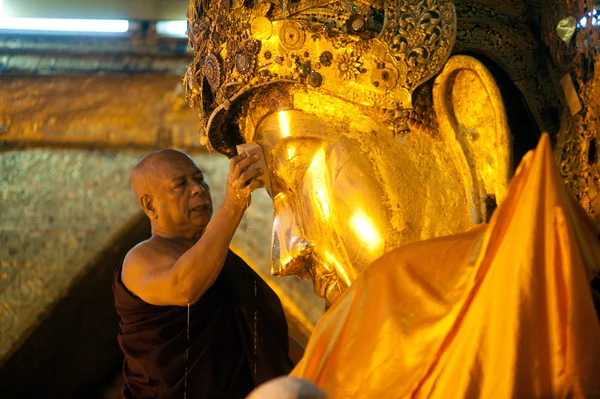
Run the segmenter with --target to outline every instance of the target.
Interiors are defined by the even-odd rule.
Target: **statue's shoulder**
[[[480,224],[463,233],[456,234],[410,243],[392,250],[375,261],[367,270],[372,270],[373,273],[390,273],[392,270],[380,270],[383,269],[410,269],[417,274],[429,275],[433,273],[444,272],[453,268],[450,264],[467,266],[477,259],[486,230],[487,224]]]
[[[395,250],[402,254],[407,258],[420,257],[423,252],[430,256],[442,256],[446,255],[443,251],[449,250],[454,253],[464,252],[469,250],[478,242],[485,232],[488,225],[482,223],[475,226],[465,232],[438,237],[410,243]]]

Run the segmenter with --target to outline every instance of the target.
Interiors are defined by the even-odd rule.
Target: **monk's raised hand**
[[[256,179],[264,174],[263,169],[248,169],[249,166],[257,162],[259,159],[258,155],[249,156],[244,153],[232,158],[230,162],[230,169],[228,175],[226,192],[224,205],[232,206],[235,210],[245,211],[250,204],[251,198],[251,193],[255,190],[262,187],[263,183]]]

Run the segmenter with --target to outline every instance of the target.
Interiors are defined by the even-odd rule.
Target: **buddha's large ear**
[[[440,133],[451,152],[464,181],[465,190],[470,202],[471,216],[473,224],[487,221],[497,202],[501,201],[505,196],[511,171],[511,155],[512,141],[507,120],[506,112],[499,88],[489,71],[477,59],[467,56],[454,56],[449,59],[441,73],[435,80],[433,91],[434,108],[439,122]]]

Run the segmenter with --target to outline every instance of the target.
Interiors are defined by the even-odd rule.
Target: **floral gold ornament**
[[[254,38],[258,40],[267,40],[271,37],[273,29],[271,21],[267,18],[263,17],[258,17],[252,22],[251,29],[251,33]]]
[[[399,74],[397,69],[390,65],[386,67],[384,64],[379,67],[373,70],[370,77],[372,85],[380,90],[386,91],[394,88],[398,81]]]
[[[311,73],[311,65],[310,61],[306,62],[305,62],[300,65],[302,75],[307,76]]]
[[[324,66],[331,66],[333,58],[333,54],[332,53],[328,51],[324,51],[320,56],[319,58],[320,64],[322,64]]]
[[[252,71],[254,62],[251,55],[245,52],[241,52],[236,55],[235,62],[236,69],[240,75],[246,75]]]
[[[259,40],[252,38],[246,40],[243,47],[245,52],[256,55],[260,53],[261,43]]]
[[[344,78],[346,80],[354,80],[361,72],[362,63],[359,56],[357,56],[353,53],[346,53],[342,55],[338,59],[338,68],[339,76]]]
[[[308,77],[308,83],[313,87],[317,87],[321,86],[322,80],[322,76],[320,73],[316,72],[312,72]]]
[[[221,83],[221,62],[215,54],[208,54],[205,59],[202,68],[202,72],[204,76],[213,90],[217,90]]]
[[[284,21],[279,31],[279,37],[281,44],[285,49],[290,50],[296,50],[301,49],[304,44],[305,38],[304,32],[301,24],[295,21],[287,20],[289,21]]]
[[[353,14],[348,20],[346,26],[349,34],[358,34],[364,31],[367,25],[367,23],[363,15],[357,14]]]

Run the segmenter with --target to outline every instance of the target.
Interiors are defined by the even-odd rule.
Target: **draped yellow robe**
[[[465,233],[411,244],[393,251],[372,264],[322,318],[309,341],[304,357],[291,374],[313,381],[332,398],[600,398],[600,328],[591,297],[590,280],[600,271],[600,249],[594,226],[579,205],[567,192],[554,164],[548,138],[544,134],[537,148],[526,156],[511,183],[508,194],[488,225],[480,225]]]

